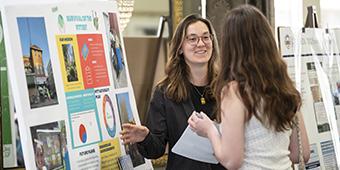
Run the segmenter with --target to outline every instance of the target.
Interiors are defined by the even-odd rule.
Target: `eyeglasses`
[[[209,44],[209,46],[212,41],[213,37],[213,35],[211,34],[205,34],[207,35],[200,36],[194,35],[190,35],[186,36],[186,39],[188,43],[189,44],[193,46],[196,46],[199,42],[200,38],[206,46],[207,45]]]

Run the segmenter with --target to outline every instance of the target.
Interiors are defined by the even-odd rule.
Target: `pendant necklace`
[[[193,86],[196,91],[200,96],[200,101],[202,105],[205,105],[206,103],[206,101],[204,97],[204,94],[206,90],[206,89],[205,87],[203,93],[199,93],[201,92],[194,86]]]

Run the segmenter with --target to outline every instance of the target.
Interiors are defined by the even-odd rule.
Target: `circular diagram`
[[[112,102],[109,96],[106,94],[103,98],[103,111],[104,123],[106,128],[109,135],[109,136],[114,137],[116,132],[116,126],[115,117],[114,113],[113,106]]]
[[[82,124],[80,124],[79,129],[79,136],[82,143],[86,143],[87,139],[87,134],[85,126]]]

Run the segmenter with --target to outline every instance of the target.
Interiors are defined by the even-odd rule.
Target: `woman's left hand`
[[[214,122],[203,112],[197,113],[199,112],[194,111],[190,117],[189,116],[188,122],[190,126],[190,128],[200,136],[204,137],[208,137],[208,134],[212,132],[217,130],[215,124],[214,126]]]

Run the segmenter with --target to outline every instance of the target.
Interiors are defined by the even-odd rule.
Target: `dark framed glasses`
[[[193,46],[196,46],[199,42],[201,39],[205,45],[209,45],[208,44],[210,45],[213,39],[213,34],[206,34],[202,36],[194,35],[190,35],[186,36],[186,39],[187,43]]]

